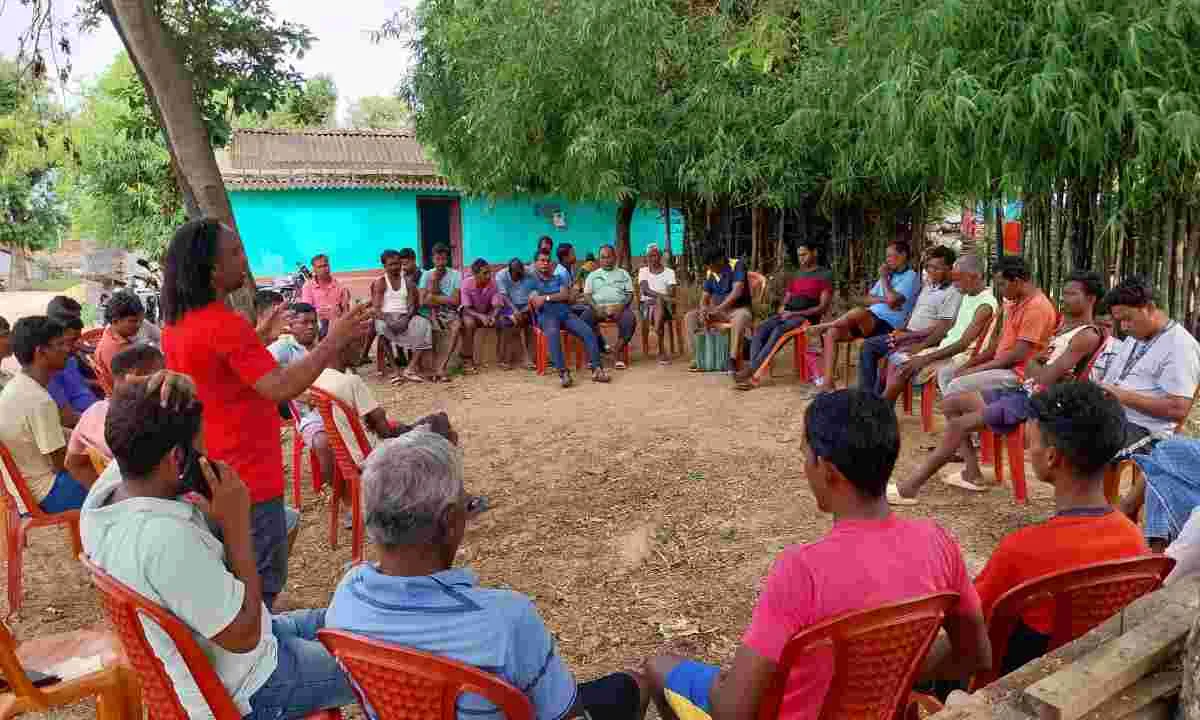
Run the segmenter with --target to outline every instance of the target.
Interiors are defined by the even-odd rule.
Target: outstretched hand
[[[374,307],[367,303],[361,303],[353,307],[348,313],[332,322],[326,337],[335,347],[342,348],[353,340],[366,337],[373,327]]]

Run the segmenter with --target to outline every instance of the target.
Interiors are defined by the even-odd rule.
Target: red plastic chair
[[[630,342],[626,343],[622,351],[622,359],[627,367],[632,365],[631,352],[632,337]],[[605,327],[610,327],[617,331],[619,337],[619,331],[616,322],[606,320],[604,321],[599,321],[597,325],[597,332],[602,332]]]
[[[922,430],[927,433],[933,432],[933,414],[936,397],[941,393],[935,375],[921,387],[921,408]],[[987,328],[976,340],[969,357],[974,358],[983,348],[988,338],[993,334],[997,319],[994,314],[992,321]],[[917,385],[910,383],[909,393]]]
[[[330,505],[330,544],[332,548],[337,548],[340,508],[344,493],[348,495],[352,516],[352,562],[358,562],[363,559],[364,547],[364,529],[362,513],[361,476],[359,468],[349,450],[347,442],[352,441],[357,443],[363,457],[369,455],[372,448],[361,420],[356,411],[338,398],[314,386],[310,391],[315,400],[315,405],[324,422],[327,436],[334,453],[335,463],[335,477],[332,483],[333,490]],[[335,406],[347,417],[354,437],[351,441],[342,437],[335,420],[333,410]]]
[[[352,685],[362,707],[371,706],[379,720],[409,720],[416,717],[431,720],[457,720],[456,701],[464,692],[480,695],[499,708],[506,720],[533,720],[535,716],[531,701],[517,689],[494,675],[457,661],[335,630],[320,630],[317,637],[337,659],[353,680]]]
[[[292,453],[293,505],[298,512],[302,506],[301,482],[302,480],[304,451],[306,447],[300,428],[300,414],[297,404],[293,401],[288,403],[292,420],[291,424],[293,437]],[[313,493],[319,493],[323,485],[324,479],[321,474],[320,465],[315,449],[308,448],[308,455]]]
[[[1052,651],[1080,637],[1116,614],[1139,597],[1159,588],[1176,563],[1174,559],[1160,555],[1096,563],[1044,576],[1021,584],[1002,595],[995,603],[988,619],[988,630],[992,648],[993,661],[989,672],[976,674],[972,683],[972,691],[984,686],[999,678],[1009,641],[1023,613],[1033,607],[1047,603],[1053,603],[1053,626],[1047,652]]]
[[[752,305],[760,305],[763,301],[763,296],[766,290],[766,277],[760,273],[752,271],[747,274],[752,300]],[[731,348],[736,348],[735,366],[739,371],[743,363],[740,343],[742,339],[730,337]],[[731,322],[709,322],[706,326],[708,330],[732,331],[733,326]],[[752,335],[754,331],[753,322],[746,331]]]
[[[66,527],[72,546],[72,557],[77,556],[82,550],[79,528],[79,510],[72,510],[54,514],[45,513],[33,498],[20,470],[7,447],[0,442],[0,461],[9,482],[4,483],[4,488],[0,498],[1,510],[5,523],[5,535],[7,547],[8,591],[9,616],[19,611],[23,600],[23,552],[27,542],[27,532],[33,528],[60,525]],[[17,500],[10,493],[14,488],[27,512],[23,518]]]
[[[561,330],[561,336],[560,341],[564,356],[564,361],[569,367],[570,362],[567,358],[568,352],[573,356],[576,371],[583,369],[584,350],[580,341],[565,330]],[[534,326],[535,342],[535,361],[536,371],[539,376],[544,375],[549,364],[549,347],[547,338],[535,322]]]
[[[885,720],[901,717],[907,708],[910,690],[928,650],[935,638],[945,615],[958,601],[958,593],[941,593],[918,599],[847,614],[824,622],[800,632],[785,645],[775,674],[759,705],[758,720],[777,720],[787,680],[792,668],[816,651],[832,651],[835,668],[818,720],[846,718]]]
[[[172,681],[163,664],[154,653],[145,635],[141,620],[147,619],[155,623],[173,642],[216,720],[239,720],[242,716],[208,659],[195,640],[190,629],[174,615],[107,574],[82,554],[79,558],[91,574],[94,584],[100,592],[102,604],[141,683],[142,703],[154,720],[188,720],[188,715],[180,703]],[[308,715],[309,720],[334,720],[342,717],[340,710],[334,709]]]

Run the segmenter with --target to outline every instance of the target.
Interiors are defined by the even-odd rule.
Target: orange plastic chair
[[[103,327],[86,330],[80,334],[80,341],[84,344],[94,348],[98,344],[104,333],[105,328]]]
[[[300,413],[297,405],[293,400],[289,405],[292,420],[291,424],[293,437],[292,446],[292,476],[293,506],[298,512],[302,506],[301,480],[302,482],[304,451],[306,447],[303,436],[300,430]],[[318,458],[315,449],[308,448],[308,455],[313,493],[319,492],[324,482],[321,472]]]
[[[96,719],[101,720],[137,720],[141,719],[140,692],[136,677],[126,662],[116,639],[111,633],[83,630],[43,637],[18,646],[7,625],[0,621],[0,667],[10,689],[0,694],[0,719],[4,720],[30,712],[48,712],[54,708],[70,706],[89,698],[96,698]],[[104,665],[101,669],[69,680],[62,680],[40,688],[34,686],[26,672],[26,667],[44,671],[71,658],[84,658],[99,654]]]
[[[409,720],[414,717],[432,720],[457,720],[456,701],[462,693],[481,695],[500,709],[506,720],[533,720],[535,716],[531,701],[517,689],[494,675],[457,661],[339,631],[325,629],[318,632],[318,638],[353,679],[352,686],[362,707],[371,706],[379,720]]]
[[[143,704],[155,720],[188,720],[188,716],[179,701],[172,680],[148,643],[141,621],[146,618],[156,624],[174,644],[216,720],[239,720],[242,716],[208,659],[194,639],[191,630],[174,615],[109,575],[82,555],[80,559],[87,568],[101,596],[102,604],[141,683]],[[342,716],[338,709],[308,715],[309,720],[333,720]]]
[[[567,359],[568,353],[573,357],[576,370],[581,370],[583,366],[584,349],[580,341],[565,330],[561,330],[560,340],[565,362],[569,367],[571,361]],[[539,376],[544,375],[549,364],[549,347],[547,338],[539,326],[535,322],[534,326],[535,344],[535,361],[536,371]]]
[[[337,548],[340,510],[343,495],[347,493],[352,515],[352,562],[360,562],[364,555],[364,529],[362,513],[361,476],[359,468],[348,448],[347,442],[356,442],[364,458],[371,453],[372,448],[361,420],[355,410],[338,398],[314,386],[309,390],[315,399],[315,405],[324,422],[327,436],[334,453],[336,476],[331,483],[333,490],[330,505],[330,522],[329,535],[331,548]],[[335,421],[333,409],[336,405],[348,420],[354,437],[349,440],[342,436]]]
[[[1126,458],[1118,463],[1109,466],[1105,473],[1104,488],[1105,496],[1111,504],[1116,505],[1119,501],[1119,494],[1120,480],[1126,469],[1132,469],[1135,484],[1142,474],[1140,466],[1131,458]],[[1200,400],[1200,385],[1198,385],[1192,399],[1192,403],[1189,410],[1189,417],[1191,411]],[[1187,421],[1187,415],[1185,418],[1179,421],[1173,432],[1177,435],[1183,431]]]
[[[1078,638],[1116,614],[1138,598],[1158,588],[1174,566],[1176,560],[1162,555],[1096,563],[1051,574],[1021,584],[1002,595],[995,603],[988,619],[988,632],[991,643],[993,661],[989,672],[976,674],[971,685],[972,692],[992,682],[1000,676],[1009,641],[1020,620],[1022,613],[1035,606],[1053,602],[1053,626],[1047,652],[1052,651]]]
[[[772,361],[788,342],[793,342],[793,366],[798,378],[806,383],[811,381],[805,359],[808,344],[807,331],[810,323],[806,320],[801,326],[782,335],[772,348],[767,358],[756,372],[753,379],[756,383],[771,375]]]
[[[941,626],[944,616],[958,601],[958,593],[941,593],[922,598],[847,614],[824,622],[800,632],[785,645],[776,671],[759,705],[758,720],[777,720],[788,676],[793,668],[811,654],[821,650],[833,652],[834,673],[819,716],[820,720],[849,717],[885,720],[902,717],[907,707],[910,691],[921,665]]]
[[[101,363],[96,360],[94,356],[84,356],[85,360],[94,372],[103,392],[105,398],[111,398],[113,393],[114,383],[110,370]]]
[[[941,393],[935,376],[921,387],[921,410],[922,428],[924,432],[929,433],[933,431],[933,414],[936,397]],[[994,314],[991,324],[976,340],[969,357],[973,358],[981,352],[986,342],[992,335],[996,326],[997,319]],[[910,384],[910,388],[916,388],[916,384]]]
[[[627,367],[632,364],[631,351],[632,337],[630,342],[626,343],[622,351],[622,359]],[[605,320],[597,322],[597,333],[601,332],[605,328],[612,328],[619,333],[617,322]]]
[[[54,514],[45,513],[33,498],[21,473],[8,448],[0,442],[0,461],[10,483],[5,483],[0,502],[5,523],[7,550],[9,615],[19,612],[23,599],[23,552],[27,542],[27,532],[33,528],[59,525],[66,527],[72,546],[72,558],[83,551],[79,531],[79,510],[72,510]],[[22,517],[17,501],[10,493],[15,488],[21,503],[27,510],[27,515]]]

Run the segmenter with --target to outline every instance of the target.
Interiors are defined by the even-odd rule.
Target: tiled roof
[[[444,190],[449,188],[410,130],[387,131],[373,130],[239,130],[234,132],[229,147],[219,158],[224,179],[230,189],[257,190],[354,188],[414,189]]]

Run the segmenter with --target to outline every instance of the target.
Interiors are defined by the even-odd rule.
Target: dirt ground
[[[530,594],[557,639],[565,659],[581,680],[637,664],[649,655],[665,649],[720,663],[730,658],[750,615],[759,583],[773,557],[786,545],[816,539],[830,527],[830,518],[819,513],[804,480],[798,455],[803,407],[796,380],[777,368],[774,382],[752,393],[733,392],[727,376],[687,374],[682,358],[666,369],[635,355],[634,365],[605,387],[582,378],[575,388],[563,392],[552,376],[494,369],[444,385],[410,385],[397,390],[378,383],[371,368],[362,368],[392,418],[408,419],[445,409],[460,432],[469,491],[488,494],[495,506],[472,525],[458,561],[476,570],[484,583]],[[74,629],[103,621],[97,599],[59,531],[36,531],[25,558],[26,590],[24,609],[10,624],[18,638]],[[1015,528],[1047,517],[1053,510],[1050,490],[1037,484],[1029,470],[1031,504],[1015,506],[1008,486],[978,497],[933,481],[926,487],[920,507],[899,510],[904,515],[934,516],[960,538],[971,572],[977,572],[1001,537]],[[326,605],[349,557],[349,542],[329,550],[326,497],[312,494],[306,471],[302,531],[291,562],[286,604],[294,608]],[[902,415],[903,447],[897,474],[912,469],[934,437],[922,434],[919,417]],[[92,717],[92,711],[81,708],[49,717]]]

